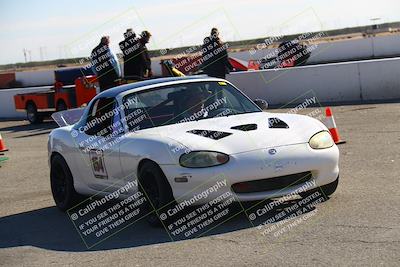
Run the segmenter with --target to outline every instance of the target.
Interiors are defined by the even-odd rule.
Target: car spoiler
[[[66,110],[54,113],[51,116],[54,121],[61,127],[65,126],[72,125],[79,121],[83,114],[85,109],[85,107],[81,107],[83,108],[78,108]]]

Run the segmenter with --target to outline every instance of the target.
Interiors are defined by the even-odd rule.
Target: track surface
[[[0,174],[0,266],[45,266],[52,265],[57,266],[81,264],[91,266],[119,265],[140,266],[183,266],[202,265],[225,266],[275,266],[286,264],[291,266],[310,265],[336,266],[340,265],[355,266],[398,266],[400,261],[400,118],[400,104],[379,104],[377,105],[341,106],[332,108],[342,137],[347,140],[347,144],[341,145],[341,178],[338,190],[329,200],[318,205],[316,214],[280,236],[262,235],[258,229],[250,226],[244,215],[235,217],[205,237],[177,242],[171,242],[163,229],[150,228],[145,222],[139,222],[88,251],[67,216],[56,209],[50,193],[46,146],[48,133],[56,126],[50,122],[33,127],[24,122],[0,122],[0,131],[9,149],[7,162],[1,163]]]

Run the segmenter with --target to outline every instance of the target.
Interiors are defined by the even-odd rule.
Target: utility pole
[[[378,24],[381,19],[382,18],[377,17],[375,18],[371,18],[370,20],[372,21],[373,25],[372,24],[372,29],[378,29],[379,27],[379,25]]]
[[[26,64],[27,62],[27,51],[24,47],[23,51],[25,62]]]

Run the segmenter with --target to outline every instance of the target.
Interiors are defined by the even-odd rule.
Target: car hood
[[[240,153],[259,149],[305,143],[317,132],[328,129],[321,122],[311,117],[300,115],[278,113],[259,112],[222,117],[182,123],[147,129],[137,132],[140,135],[144,135],[153,134],[172,139],[191,150],[206,150],[217,151],[229,154]],[[286,124],[288,128],[282,128]],[[271,125],[275,126],[280,128],[271,127]],[[256,130],[254,126],[257,125]]]

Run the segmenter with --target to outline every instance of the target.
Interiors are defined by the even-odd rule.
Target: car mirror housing
[[[254,102],[260,109],[264,110],[268,109],[268,102],[266,100],[262,99],[255,99]]]

